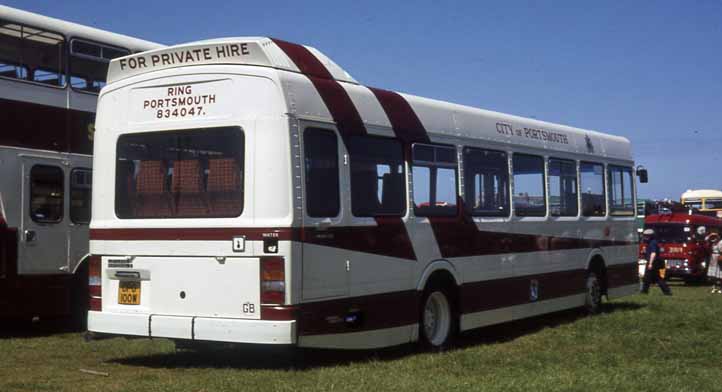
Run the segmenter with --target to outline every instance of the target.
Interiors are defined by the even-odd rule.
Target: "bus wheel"
[[[453,337],[455,330],[455,322],[449,295],[442,289],[432,287],[426,290],[423,297],[420,319],[422,345],[435,350],[442,350],[448,347]]]
[[[586,279],[585,308],[589,314],[595,314],[599,313],[601,309],[602,299],[602,291],[601,286],[596,274],[593,272],[589,272]]]

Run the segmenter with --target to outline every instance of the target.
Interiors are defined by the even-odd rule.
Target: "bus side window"
[[[368,217],[393,215],[400,216],[404,214],[406,205],[405,196],[405,176],[403,152],[402,144],[398,140],[389,138],[366,136],[357,136],[349,138],[348,148],[350,157],[352,214],[357,217]]]
[[[592,216],[606,216],[606,206],[604,180],[604,167],[602,164],[587,162],[580,162],[580,180],[582,207],[582,215],[587,217]]]
[[[513,177],[514,183],[513,192],[513,203],[515,215],[520,217],[529,216],[543,217],[546,213],[544,160],[543,157],[524,154],[513,154]]]
[[[508,161],[506,152],[466,147],[463,152],[465,201],[466,210],[474,216],[508,217],[510,212],[509,197],[509,182]]]
[[[340,208],[338,154],[338,145],[337,138],[334,132],[330,130],[314,128],[307,128],[304,132],[304,155],[306,198],[306,208],[308,216],[315,217],[335,217],[339,214]]]
[[[70,47],[70,79],[72,88],[81,91],[96,93],[106,84],[106,77],[109,61],[115,58],[129,55],[130,51],[124,49],[111,47],[104,45],[78,39],[72,39]]]
[[[550,216],[577,216],[578,210],[577,185],[577,175],[576,162],[569,160],[550,158],[548,163]]]
[[[65,85],[64,62],[64,55],[65,41],[62,35],[6,21],[0,19],[0,76],[10,78],[33,81],[45,84],[62,87]]]
[[[62,169],[55,166],[37,165],[32,167],[30,174],[30,216],[34,221],[42,223],[57,223],[61,222],[63,218],[64,196],[64,173]]]
[[[610,211],[611,215],[616,215],[629,216],[634,215],[633,190],[632,185],[632,169],[630,168],[615,166],[609,166],[609,176],[608,183],[610,188],[609,192],[610,206]]]
[[[413,178],[414,212],[416,216],[452,216],[457,214],[457,167],[456,148],[447,146],[437,146],[418,144],[413,144]]]
[[[76,224],[87,224],[90,222],[91,208],[92,171],[88,169],[79,168],[71,170],[70,203],[70,217],[72,222]]]

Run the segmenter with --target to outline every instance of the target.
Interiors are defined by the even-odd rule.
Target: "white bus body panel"
[[[375,348],[418,340],[418,305],[431,267],[444,266],[455,278],[462,301],[459,327],[463,330],[583,305],[586,274],[596,255],[603,261],[611,279],[626,280],[630,264],[636,278],[636,237],[634,217],[533,217],[471,218],[460,227],[450,225],[448,238],[441,240],[433,219],[414,217],[411,168],[406,161],[406,215],[396,218],[405,237],[386,250],[377,246],[383,222],[351,214],[350,170],[340,122],[328,107],[335,104],[318,92],[316,76],[304,74],[271,40],[260,38],[234,38],[183,45],[124,58],[147,58],[207,47],[244,42],[254,43],[253,50],[265,50],[265,56],[255,56],[251,66],[236,60],[189,66],[166,65],[143,71],[122,71],[119,59],[110,64],[114,81],[102,91],[97,128],[95,186],[91,231],[101,233],[90,241],[92,254],[147,259],[151,277],[141,289],[150,296],[156,296],[154,276],[161,273],[178,276],[183,283],[211,268],[214,256],[235,256],[257,266],[264,253],[262,238],[249,238],[241,255],[231,250],[230,236],[201,242],[181,235],[166,240],[153,233],[174,229],[270,231],[285,233],[277,255],[285,258],[286,296],[284,307],[297,308],[296,319],[283,321],[245,318],[237,312],[238,305],[250,295],[239,291],[215,316],[198,305],[185,307],[177,295],[184,284],[168,279],[162,303],[146,297],[136,309],[117,305],[117,290],[103,269],[103,312],[90,312],[90,331],[184,338],[252,342],[269,342],[269,338],[249,326],[267,325],[292,335],[284,341],[308,347]],[[239,218],[195,219],[118,219],[114,213],[115,150],[118,137],[126,133],[174,130],[239,125],[246,136],[244,188],[246,192],[244,212]],[[521,153],[579,161],[587,160],[633,167],[629,142],[626,138],[398,93],[426,130],[430,143],[452,145],[460,157],[465,146],[501,150],[508,154]],[[312,218],[305,211],[303,131],[312,126],[334,131],[338,140],[340,214],[332,218]],[[161,96],[165,87],[190,84],[208,87],[207,94],[217,94],[219,104],[203,119],[154,119],[141,102]],[[340,77],[340,68],[331,70],[336,95],[346,94],[368,135],[396,137],[393,121],[375,90]],[[480,233],[479,248],[490,242],[489,250],[464,253],[453,248],[456,230]],[[206,335],[191,328],[184,317],[196,318],[195,325],[232,325],[250,336]],[[233,278],[209,276],[208,285],[215,283],[221,292],[235,287]],[[148,232],[152,238],[113,238],[114,230]],[[609,297],[628,294],[633,286],[627,282],[609,287]],[[250,277],[251,266],[238,281],[238,285],[258,284],[258,275]],[[374,328],[355,328],[353,321],[365,315]],[[542,131],[564,136],[561,143],[541,136]],[[190,258],[208,260],[207,264],[192,264]],[[164,257],[188,261],[166,264]]]

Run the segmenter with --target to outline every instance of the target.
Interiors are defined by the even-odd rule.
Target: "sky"
[[[0,0],[0,4],[165,44],[171,44],[229,36],[269,36],[317,47],[363,84],[623,136],[631,140],[635,161],[649,169],[650,182],[639,186],[639,197],[678,199],[684,190],[704,188],[722,189],[722,31],[722,0],[652,1],[450,1],[273,1],[247,2],[210,0],[196,1],[138,1],[134,0],[76,1]]]

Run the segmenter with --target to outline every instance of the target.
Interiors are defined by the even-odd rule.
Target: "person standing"
[[[722,241],[720,241],[720,236],[716,233],[712,233],[707,238],[710,243],[712,252],[711,251],[711,256],[709,261],[707,277],[713,281],[713,287],[711,293],[715,293],[722,294],[721,286],[722,274],[721,267],[719,263],[720,253],[722,253]]]
[[[655,233],[653,229],[647,229],[643,231],[644,240],[647,244],[645,252],[646,268],[643,280],[643,284],[640,293],[647,294],[649,290],[649,286],[654,283],[658,284],[664,295],[672,295],[671,291],[665,281],[660,275],[660,270],[665,267],[664,262],[660,257],[660,249],[655,237]]]

